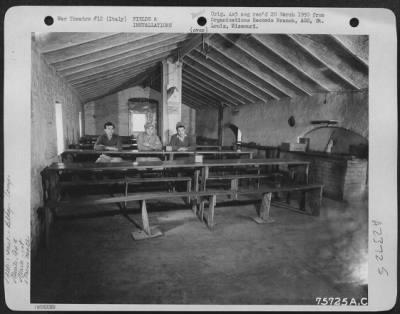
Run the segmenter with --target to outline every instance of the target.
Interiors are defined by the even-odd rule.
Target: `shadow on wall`
[[[309,138],[309,151],[318,151],[325,152],[329,148],[331,153],[356,155],[362,157],[367,157],[368,149],[368,140],[364,137],[354,132],[341,127],[318,127],[306,133],[301,137]]]

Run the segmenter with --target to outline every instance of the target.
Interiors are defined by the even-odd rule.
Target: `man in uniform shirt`
[[[97,150],[111,150],[115,151],[123,149],[122,148],[122,144],[121,139],[118,135],[114,133],[115,126],[112,122],[108,122],[104,124],[104,134],[100,135],[96,141],[94,145],[94,149]]]
[[[147,122],[144,126],[145,130],[145,132],[138,135],[137,139],[137,143],[139,151],[143,151],[160,150],[162,149],[162,145],[160,140],[158,136],[154,133],[154,126],[151,122]]]
[[[170,146],[171,144],[173,150],[181,151],[194,150],[195,148],[195,141],[193,137],[187,134],[186,133],[185,127],[183,123],[179,121],[176,125],[177,134],[175,134],[171,137]]]

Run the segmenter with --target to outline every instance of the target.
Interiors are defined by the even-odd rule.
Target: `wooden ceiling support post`
[[[178,58],[175,62],[172,57],[170,57],[162,61],[162,106],[160,123],[161,136],[163,145],[168,145],[170,141],[171,136],[176,133],[176,123],[181,121],[182,99],[182,63]]]
[[[224,105],[222,104],[220,104],[218,110],[218,142],[220,146],[222,146],[223,138],[223,124],[222,126],[223,120],[223,115]]]

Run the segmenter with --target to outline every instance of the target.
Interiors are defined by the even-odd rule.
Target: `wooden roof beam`
[[[144,72],[145,73],[152,72],[158,67],[156,66],[152,66],[154,67],[143,69],[135,74],[134,74],[116,79],[112,79],[105,81],[103,81],[99,84],[94,84],[91,86],[85,86],[80,88],[76,88],[80,93],[84,93],[87,91],[96,92],[100,92],[106,89],[108,89],[120,86],[126,82],[130,80],[135,80],[138,76],[142,76]]]
[[[266,40],[265,40],[257,34],[251,34],[251,37],[259,43],[271,51],[277,56],[283,60],[284,62],[288,64],[297,71],[299,72],[317,85],[318,85],[325,91],[330,93],[330,89],[324,85],[321,81],[314,78],[309,74],[293,62],[289,60],[286,56],[287,54],[281,50],[277,51],[270,43],[270,41]],[[270,35],[273,36],[275,35]]]
[[[237,96],[241,96],[248,99],[250,98],[255,99],[262,101],[266,101],[270,99],[269,97],[264,97],[262,98],[255,94],[256,93],[251,93],[237,85],[231,83],[224,78],[216,74],[212,75],[206,71],[202,70],[198,67],[194,66],[191,62],[185,62],[184,65],[184,69],[189,67],[192,74],[193,72],[195,76],[200,76],[207,79],[207,81],[213,84],[221,86],[225,90],[229,90],[232,94]],[[217,78],[220,77],[220,79]]]
[[[192,96],[189,93],[185,92],[187,93],[182,93],[182,102],[184,103],[186,100],[187,99],[191,101],[193,103],[197,104],[197,107],[200,109],[214,109],[215,107],[207,103],[200,99],[196,98]]]
[[[356,62],[360,63],[360,65],[364,67],[367,72],[368,72],[369,68],[369,65],[367,61],[362,58],[358,55],[345,44],[338,36],[332,34],[328,35],[344,50],[348,52],[351,56],[352,55]]]
[[[183,57],[189,53],[194,49],[200,45],[202,41],[202,34],[196,34],[191,36],[194,36],[189,40],[181,47],[177,49],[176,53],[172,58],[174,64],[177,60],[182,61]]]
[[[195,99],[199,98],[200,101],[202,101],[207,104],[211,108],[218,106],[219,102],[219,100],[213,99],[201,92],[197,89],[191,85],[186,82],[183,82],[182,85],[182,89],[187,91],[190,92],[189,95],[194,97]]]
[[[282,97],[290,97],[296,94],[292,91],[293,87],[297,90],[295,86],[286,81],[282,84],[282,78],[276,76],[276,73],[271,73],[271,71],[267,71],[267,67],[265,71],[260,70],[260,63],[244,54],[240,51],[239,53],[233,44],[228,49],[223,42],[225,40],[219,36],[220,40],[213,40],[209,43],[212,47],[211,52],[208,53],[209,58],[215,59],[217,61],[225,64],[233,68],[237,72],[243,75],[256,77],[275,90],[275,97],[278,99]]]
[[[152,36],[151,34],[141,33],[114,33],[114,34],[93,40],[80,43],[76,45],[67,46],[48,52],[43,52],[44,58],[51,64],[60,60],[72,58],[82,55],[82,50],[87,54],[98,52],[100,50],[114,47],[116,45],[120,45],[125,43],[128,41],[136,40],[142,38]]]
[[[253,69],[247,69],[242,66],[235,61],[232,61],[231,58],[227,58],[217,50],[213,48],[213,51],[207,54],[207,63],[213,62],[213,68],[216,64],[233,73],[237,77],[243,78],[247,82],[252,83],[252,85],[263,88],[265,92],[269,94],[273,99],[278,100],[282,97],[288,96],[288,94],[284,93],[279,89],[278,89],[272,84],[271,84],[264,79],[260,78],[261,75],[254,73],[259,70]],[[202,55],[200,51],[195,51],[201,55]],[[205,55],[202,56],[205,58]]]
[[[160,61],[168,55],[168,52],[163,52],[156,54],[146,58],[133,62],[113,68],[101,69],[101,67],[99,71],[88,71],[85,73],[68,77],[67,76],[65,80],[73,82],[77,80],[86,78],[87,77],[94,77],[110,71],[117,71],[122,69],[132,68],[135,66],[139,66],[142,64],[152,62],[158,62]]]
[[[182,84],[187,87],[192,89],[192,90],[197,92],[197,94],[201,95],[204,99],[208,100],[210,103],[215,104],[219,104],[223,99],[219,96],[209,92],[204,91],[202,87],[201,89],[200,86],[188,80],[185,80]]]
[[[198,76],[193,76],[195,75],[191,74],[186,70],[184,70],[183,74],[184,74],[183,78],[198,84],[201,87],[210,92],[215,94],[220,97],[229,100],[229,101],[244,104],[250,103],[253,101],[248,99],[247,99],[240,96],[233,96],[232,93],[227,92],[227,91],[220,88],[215,84],[213,84],[209,82]]]
[[[182,100],[183,102],[187,100],[185,99],[188,99],[194,103],[198,105],[198,109],[207,109],[207,110],[211,109],[215,109],[216,107],[202,100],[197,98],[197,97],[192,96],[190,91],[186,91],[185,96],[183,96]]]
[[[171,36],[171,34],[166,33],[146,37],[120,44],[93,52],[89,53],[85,53],[78,56],[58,61],[52,64],[58,71],[63,71],[98,62],[105,61],[110,58],[123,57],[121,56],[127,55],[143,53],[151,49],[157,49],[171,43],[176,43],[178,39],[182,37],[182,34]]]
[[[331,64],[331,65],[326,62],[326,58],[324,57],[324,53],[327,53],[326,49],[321,55],[321,51],[316,51],[316,48],[314,47],[309,46],[305,40],[300,36],[299,35],[287,34],[287,35],[303,49],[309,53],[313,58],[317,60],[321,63],[328,69],[344,82],[353,89],[360,90],[361,88],[347,78],[338,71],[339,70],[333,67],[335,66]]]
[[[136,65],[125,70],[124,71],[120,70],[116,72],[114,71],[110,71],[104,72],[104,73],[99,75],[99,74],[86,80],[84,79],[79,80],[81,81],[74,81],[70,82],[71,86],[78,87],[86,85],[94,84],[102,81],[103,80],[113,78],[117,78],[122,76],[135,74],[138,70],[143,70],[149,67],[154,66],[155,62],[156,61],[150,61],[143,64]]]
[[[254,46],[249,44],[244,40],[240,37],[235,41],[232,40],[229,34],[220,34],[220,36],[226,40],[234,45],[234,48],[228,50],[228,53],[232,53],[236,55],[243,54],[249,56],[249,60],[254,59],[256,63],[262,64],[268,71],[273,73],[276,77],[292,86],[296,90],[307,95],[311,95],[311,89],[305,84],[305,80],[302,80],[299,78],[286,68],[284,64],[277,68],[277,64],[269,59],[276,56],[272,55],[268,59],[264,55],[266,51],[261,52],[257,50]],[[292,94],[288,96],[293,96],[296,94]]]
[[[106,62],[105,60],[100,62],[98,61],[88,64],[84,66],[80,66],[75,69],[62,71],[57,71],[61,75],[65,77],[69,77],[73,75],[85,75],[85,72],[100,70],[104,71],[113,69],[117,67],[121,67],[128,66],[133,62],[152,57],[161,54],[169,54],[171,50],[177,49],[177,45],[178,44],[174,43],[166,46],[154,48],[146,51],[140,52],[136,52],[116,58],[112,57],[108,57]]]
[[[86,97],[83,97],[90,100],[86,100],[86,102],[99,99],[116,93],[131,86],[135,86],[140,84],[140,83],[146,79],[151,71],[155,71],[152,68],[151,70],[143,72],[136,77],[132,80],[127,80],[123,83],[116,86],[115,85],[111,85],[106,92],[99,94],[98,95],[99,91],[95,91],[96,96],[91,97],[90,99],[86,96],[92,94],[94,93],[90,91],[82,94]]]
[[[221,80],[225,80],[238,87],[245,90],[249,93],[252,93],[262,98],[267,96],[270,99],[278,99],[278,97],[269,92],[266,91],[263,84],[260,79],[260,84],[255,83],[255,82],[250,80],[246,77],[240,76],[236,73],[232,69],[214,61],[209,58],[206,60],[202,54],[197,51],[193,51],[191,55],[188,55],[185,59],[187,64],[189,64],[188,57],[192,65],[198,68],[198,64],[199,65],[206,70],[217,75],[221,77]]]

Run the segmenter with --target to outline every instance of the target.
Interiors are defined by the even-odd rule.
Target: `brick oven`
[[[350,155],[330,154],[322,152],[292,152],[280,151],[280,158],[291,158],[311,161],[309,178],[311,182],[321,183],[324,184],[324,196],[341,201],[349,201],[366,199],[368,194],[368,160],[354,157]]]

